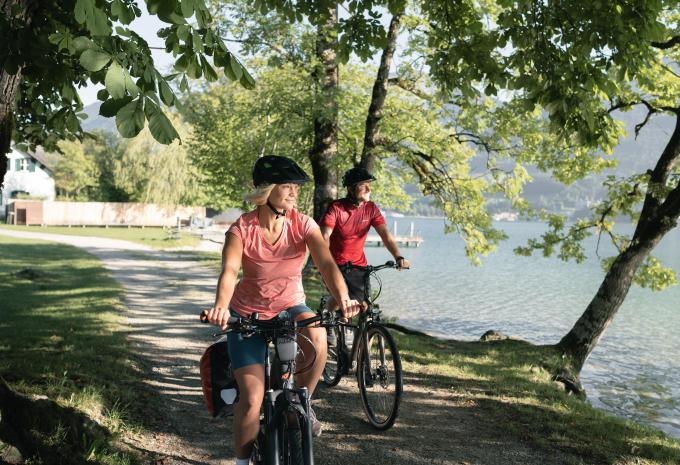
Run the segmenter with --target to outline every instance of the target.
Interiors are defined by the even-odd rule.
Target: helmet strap
[[[286,212],[286,210],[279,211],[273,207],[271,203],[270,203],[268,199],[266,204],[272,212],[276,215],[276,219],[277,219],[281,216],[285,216]]]

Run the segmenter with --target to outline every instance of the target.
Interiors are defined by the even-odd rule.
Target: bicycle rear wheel
[[[342,378],[345,361],[343,355],[344,339],[341,328],[337,326],[328,327],[328,352],[327,359],[322,376],[323,383],[329,386],[336,386]],[[331,344],[334,340],[335,344]]]
[[[361,343],[357,364],[357,371],[358,383],[364,410],[372,426],[380,430],[390,429],[396,421],[403,389],[403,377],[399,353],[392,337],[385,327],[378,325],[373,325],[368,328],[364,336],[366,340],[356,341]]]

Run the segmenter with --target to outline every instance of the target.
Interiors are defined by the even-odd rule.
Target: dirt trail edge
[[[152,463],[167,465],[230,464],[234,462],[232,450],[231,419],[211,419],[203,403],[198,370],[198,361],[214,330],[198,323],[197,313],[212,302],[217,278],[215,271],[200,266],[191,259],[126,241],[100,238],[0,230],[0,234],[15,237],[55,241],[79,247],[98,257],[126,291],[125,304],[130,328],[129,339],[142,365],[145,382],[158,392],[164,407],[161,411],[148,412],[155,429],[125,439],[132,445],[150,455]],[[414,382],[418,373],[405,373],[405,391],[397,424],[387,432],[374,431],[365,421],[355,380],[351,376],[335,388],[327,389],[320,385],[314,401],[315,409],[324,426],[324,433],[315,442],[315,463],[319,465],[364,463],[398,465],[463,464],[533,465],[573,463],[572,458],[557,450],[537,449],[504,433],[503,426],[486,421],[481,410],[449,389],[431,388]]]

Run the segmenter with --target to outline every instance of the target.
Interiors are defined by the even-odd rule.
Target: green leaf
[[[186,72],[188,76],[194,79],[199,79],[202,75],[202,70],[195,55],[192,55],[189,60],[189,63]]]
[[[229,63],[229,54],[224,52],[221,48],[219,48],[215,50],[213,57],[213,61],[215,65],[216,66],[222,68],[222,67],[226,67]],[[234,80],[236,79],[231,79]]]
[[[109,92],[105,89],[100,89],[97,93],[97,99],[103,102],[107,100],[109,96]]]
[[[122,99],[125,95],[125,90],[126,86],[125,81],[124,69],[114,60],[109,67],[105,77],[105,86],[111,96],[115,99]]]
[[[194,1],[192,0],[181,0],[181,8],[182,14],[185,18],[189,18],[193,16],[194,8]]]
[[[254,79],[245,68],[242,68],[243,71],[243,75],[240,80],[241,85],[247,89],[251,89],[255,88],[256,83]]]
[[[118,34],[124,37],[132,37],[132,34],[129,30],[119,26],[116,26],[115,29]]]
[[[201,62],[203,73],[205,77],[208,82],[213,82],[218,80],[218,76],[217,73],[204,56],[201,56]]]
[[[129,102],[118,111],[116,115],[116,125],[121,136],[128,138],[135,137],[144,128],[145,120],[143,99],[139,98],[138,100]]]
[[[80,36],[73,39],[73,44],[77,53],[81,53],[88,49],[93,49],[97,50],[98,48],[94,42],[88,38],[84,36]]]
[[[172,12],[168,14],[158,14],[158,18],[167,23],[179,25],[186,24],[186,21],[184,17],[178,14],[173,11],[174,12]]]
[[[151,15],[168,15],[175,11],[176,4],[176,0],[146,0],[147,7],[148,11]]]
[[[69,111],[66,113],[65,120],[66,128],[69,132],[74,133],[78,132],[81,128],[80,123],[76,115],[73,111]]]
[[[234,81],[235,80],[240,80],[243,75],[244,70],[242,66],[234,56],[235,55],[231,54],[229,56],[229,65],[235,77]]]
[[[118,19],[121,23],[126,25],[132,22],[135,17],[134,12],[127,7],[121,0],[113,0],[111,7],[111,14],[113,17]]]
[[[185,92],[189,90],[188,79],[187,81],[186,75],[183,75],[181,81],[180,80],[180,85],[179,87],[182,92]]]
[[[188,54],[182,54],[175,63],[175,68],[179,71],[183,72],[187,70],[188,67],[190,62],[190,58]]]
[[[81,24],[85,23],[87,17],[87,13],[88,9],[91,9],[94,5],[92,0],[77,0],[75,6],[74,11],[74,15],[77,22]]]
[[[154,138],[159,142],[166,145],[172,143],[174,139],[179,139],[179,135],[168,118],[165,115],[159,107],[152,101],[147,99],[146,104],[145,111],[149,124],[149,130]]]
[[[77,22],[81,24],[85,23],[88,29],[93,36],[107,35],[111,35],[111,28],[109,23],[109,19],[105,12],[96,6],[94,0],[77,0],[74,9],[74,14]]]
[[[203,43],[201,38],[197,31],[194,31],[192,35],[192,40],[193,38],[192,44],[194,51],[199,52],[203,52],[204,50]]]
[[[83,67],[89,71],[95,72],[100,70],[110,62],[111,58],[107,53],[97,51],[92,49],[88,49],[83,52],[80,57],[80,62]]]
[[[172,105],[175,99],[174,93],[172,91],[170,87],[164,79],[159,79],[158,81],[161,100],[167,105],[170,106]]]
[[[208,13],[207,9],[202,9],[196,8],[196,19],[199,26],[199,27],[203,29],[208,27],[211,20],[210,14]]]
[[[182,41],[187,42],[190,38],[192,34],[191,33],[191,26],[187,25],[181,25],[177,27],[177,37],[179,37]]]
[[[106,117],[111,117],[115,116],[122,107],[126,105],[132,101],[132,97],[127,96],[121,99],[109,99],[102,103],[99,109],[99,115]]]

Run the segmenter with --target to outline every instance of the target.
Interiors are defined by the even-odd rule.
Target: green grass
[[[563,363],[560,355],[552,346],[538,346],[515,340],[488,342],[445,341],[429,337],[409,336],[394,333],[402,356],[404,371],[412,374],[419,384],[446,388],[461,396],[462,401],[475,404],[483,411],[487,421],[503,425],[503,429],[524,441],[546,449],[560,449],[574,456],[582,457],[585,463],[626,463],[680,464],[680,441],[669,438],[659,430],[616,417],[558,389],[552,379],[552,375]]]
[[[38,226],[18,226],[1,224],[0,228],[17,231],[39,232],[44,233],[97,237],[126,240],[156,248],[171,248],[185,246],[196,246],[200,241],[199,237],[188,233],[181,233],[179,239],[174,239],[174,229],[166,229],[154,227],[138,228],[116,227],[105,228],[103,227],[84,227]]]
[[[117,433],[138,430],[142,414],[138,409],[139,400],[148,391],[139,380],[137,367],[126,342],[126,329],[121,312],[122,289],[108,274],[96,258],[74,247],[38,241],[0,237],[0,303],[0,375],[19,393],[46,397],[56,402],[55,408],[60,411],[73,407],[85,413],[113,434],[114,441]],[[96,451],[93,444],[82,452],[85,459],[89,455],[101,463],[126,464],[134,461],[132,456],[109,444],[97,444]],[[52,436],[60,436],[58,430]]]

